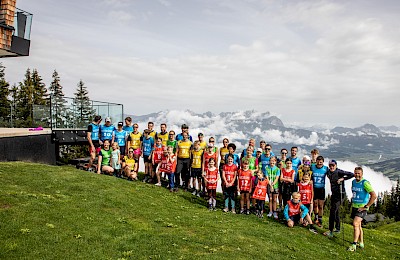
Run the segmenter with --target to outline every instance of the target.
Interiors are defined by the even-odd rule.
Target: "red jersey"
[[[210,158],[214,158],[215,162],[217,162],[217,160],[218,154],[216,153],[212,154],[214,155],[209,155],[208,152],[205,152],[203,156],[204,156],[204,170],[205,172],[208,168],[208,163]],[[217,165],[216,166],[217,168]]]
[[[226,164],[223,167],[223,171],[225,174],[225,178],[228,183],[231,183],[233,180],[234,182],[235,174],[237,171],[237,166],[234,164],[233,164],[230,166]]]
[[[262,180],[258,179],[257,185],[254,191],[252,198],[259,200],[265,200],[266,198],[267,190],[268,180],[266,179]]]
[[[301,213],[300,210],[300,203],[295,204],[295,203],[292,202],[292,200],[289,200],[287,206],[288,204],[288,210],[289,208],[288,212],[289,216],[292,216],[297,215]]]
[[[208,169],[205,172],[205,178],[208,182],[207,183],[207,187],[206,185],[207,190],[212,190],[217,189],[217,182],[213,183],[209,183],[209,181],[216,181],[218,179],[218,175],[219,173],[218,168],[216,168],[212,171]]]
[[[163,154],[163,146],[159,147],[158,148],[155,144],[153,152],[153,157],[154,163],[158,164],[159,163],[161,162]]]
[[[299,192],[301,196],[301,203],[304,204],[309,204],[311,203],[312,195],[313,186],[311,182],[306,183],[302,183],[302,182],[297,184],[299,188]]]
[[[252,171],[250,170],[245,171],[242,169],[240,169],[239,172],[239,187],[240,191],[250,191],[251,182],[252,176]]]
[[[286,168],[282,168],[281,172],[283,177],[283,178],[290,179],[291,179],[295,172],[293,168],[292,170],[288,172],[287,173]]]
[[[172,173],[175,172],[176,164],[176,158],[175,154],[173,154],[170,156],[174,159],[173,163],[168,157],[169,156],[162,155],[161,163],[159,169],[160,172]]]

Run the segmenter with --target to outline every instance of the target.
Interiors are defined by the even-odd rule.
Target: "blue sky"
[[[365,123],[380,125],[399,125],[395,111],[399,111],[400,84],[400,1],[332,1],[206,0],[202,1],[190,0],[136,0],[88,0],[84,1],[18,0],[17,7],[34,14],[31,37],[31,52],[29,57],[1,59],[5,66],[7,80],[14,84],[21,81],[27,68],[36,68],[49,85],[54,68],[59,72],[66,96],[72,95],[80,78],[84,81],[92,99],[123,103],[127,114],[141,115],[168,109],[189,109],[195,112],[221,112],[254,109],[260,111],[268,111],[278,116],[287,124],[359,126]]]

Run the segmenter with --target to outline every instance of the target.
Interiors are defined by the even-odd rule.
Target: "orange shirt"
[[[262,180],[258,179],[257,185],[255,189],[252,197],[255,199],[260,200],[265,200],[266,198],[267,190],[268,180],[266,179]]]
[[[208,181],[207,184],[206,188],[209,190],[211,189],[212,190],[217,188],[217,182],[213,183],[209,183],[209,181],[216,181],[218,179],[218,175],[219,173],[218,168],[216,168],[212,171],[208,169],[205,172],[205,179]]]
[[[239,171],[239,187],[240,191],[250,191],[251,180],[253,175],[252,176],[252,172],[250,169],[246,171],[245,171],[241,169]]]
[[[225,174],[225,178],[228,183],[231,183],[233,180],[234,182],[235,174],[237,171],[237,166],[234,164],[233,164],[230,166],[226,164],[223,167],[223,171]]]

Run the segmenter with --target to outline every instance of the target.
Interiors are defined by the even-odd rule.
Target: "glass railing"
[[[30,39],[31,28],[33,15],[32,14],[20,9],[16,8],[14,18],[14,26],[15,30],[13,35],[27,40],[31,40]]]

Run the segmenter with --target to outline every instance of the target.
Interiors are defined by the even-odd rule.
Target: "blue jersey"
[[[120,133],[118,130],[114,132],[115,137],[115,141],[117,142],[119,146],[125,146],[126,144],[126,142],[127,132],[123,130]]]
[[[113,133],[115,130],[115,126],[111,125],[109,126],[101,125],[100,128],[100,139],[101,141],[110,140],[111,142],[113,134]]]
[[[295,176],[294,180],[297,182],[301,182],[300,181],[298,177],[298,169],[301,164],[301,160],[297,157],[296,158],[288,157],[291,159],[292,163],[292,167],[295,171]]]
[[[181,132],[180,134],[177,134],[175,140],[176,138],[176,142],[177,141],[183,140],[183,136]],[[192,136],[190,134],[188,139],[192,142],[193,142]]]
[[[311,165],[312,177],[314,188],[325,188],[325,180],[328,170],[329,170],[327,166],[323,166],[320,168],[319,168],[315,165]]]
[[[262,153],[260,157],[261,165],[261,169],[264,175],[266,175],[266,167],[268,167],[270,160],[272,156],[267,157],[265,153]]]
[[[369,182],[367,180],[363,179],[359,182],[358,182],[354,179],[352,182],[352,194],[353,192],[352,203],[355,204],[362,204],[364,205],[368,203],[370,196],[369,192],[366,190],[364,186],[365,182]]]
[[[143,155],[145,156],[149,156],[152,152],[154,148],[154,139],[151,137],[147,138],[143,138],[142,142],[143,150]]]
[[[242,158],[246,157],[247,153],[247,149],[244,149],[242,153]],[[254,149],[253,153],[253,157],[256,157],[256,149]]]
[[[97,124],[92,123],[88,126],[91,127],[91,134],[90,136],[92,141],[98,141],[99,139],[99,125]]]
[[[239,169],[240,165],[240,158],[237,154],[233,154],[234,158],[233,157],[233,162]],[[227,162],[228,156],[228,154],[226,154],[224,158],[225,162]]]
[[[122,129],[127,132],[127,136],[128,135],[133,132],[133,126],[128,126],[124,125]]]

